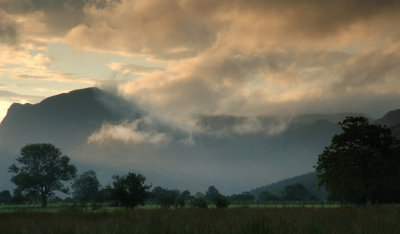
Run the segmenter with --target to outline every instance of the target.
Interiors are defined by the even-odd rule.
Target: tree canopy
[[[53,196],[55,191],[58,191],[68,193],[68,189],[63,183],[74,178],[76,174],[76,167],[70,164],[70,158],[62,154],[61,150],[55,147],[54,145],[45,143],[40,143],[38,144],[28,144],[21,149],[21,156],[17,157],[17,161],[20,165],[13,164],[9,168],[9,172],[16,174],[10,179],[17,187],[20,192],[31,193],[29,194],[37,193],[40,195],[42,207],[46,207],[49,196]]]
[[[123,176],[119,176],[117,175],[113,176],[114,181],[113,182],[113,187],[110,188],[111,199],[119,203],[119,205],[132,209],[139,205],[139,204],[144,205],[145,200],[149,195],[148,191],[151,186],[145,184],[145,177],[140,174],[136,174],[130,171],[127,175]]]
[[[318,174],[320,186],[325,186],[329,194],[329,199],[359,203],[384,202],[400,201],[400,145],[398,140],[391,135],[391,130],[384,126],[370,124],[368,119],[364,117],[346,117],[344,121],[339,123],[341,125],[343,132],[334,136],[331,142],[318,157],[318,161],[315,167]]]

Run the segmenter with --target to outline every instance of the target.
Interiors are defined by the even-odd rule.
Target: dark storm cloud
[[[35,12],[43,12],[44,17],[43,21],[45,22],[48,27],[49,31],[48,33],[59,35],[65,34],[70,29],[82,22],[83,16],[83,9],[85,4],[85,0],[12,0],[8,1],[4,1],[0,2],[1,8],[5,10],[8,14],[13,15],[22,15]]]

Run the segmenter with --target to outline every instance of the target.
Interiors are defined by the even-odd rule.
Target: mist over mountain
[[[336,123],[348,115],[356,115],[351,113],[307,115],[291,117],[215,115],[200,115],[194,117],[193,125],[172,123],[153,116],[138,104],[97,88],[88,88],[50,97],[37,104],[12,104],[0,126],[0,169],[3,173],[0,186],[8,183],[9,176],[6,168],[13,162],[21,147],[29,143],[47,142],[55,144],[76,164],[80,170],[95,169],[104,185],[110,181],[113,174],[122,173],[133,170],[144,174],[150,183],[170,188],[189,189],[193,191],[205,191],[209,185],[214,185],[224,193],[240,192],[283,179],[312,171],[318,155],[330,141],[333,135],[340,132],[340,126]],[[399,111],[393,111],[376,121],[397,129],[400,123]]]

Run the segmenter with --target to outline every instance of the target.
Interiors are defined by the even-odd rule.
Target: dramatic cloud
[[[159,58],[172,59],[182,57],[192,57],[227,39],[238,46],[244,46],[243,41],[247,49],[260,49],[260,46],[280,45],[325,46],[329,43],[337,43],[346,44],[350,43],[356,38],[362,38],[373,30],[377,30],[382,24],[395,26],[395,23],[388,23],[396,17],[400,4],[396,1],[363,1],[359,0],[345,1],[315,1],[311,0],[299,1],[246,1],[242,0],[226,1],[200,1],[188,0],[184,1],[166,0],[136,1],[125,0],[104,8],[92,7],[86,7],[84,11],[85,18],[83,23],[71,30],[67,38],[71,44],[95,50],[104,50],[126,54],[147,54]],[[369,30],[365,27],[367,23]]]
[[[397,88],[400,84],[398,64],[400,60],[400,30],[397,25],[400,19],[400,5],[399,1],[361,0],[319,1],[313,0],[287,0],[283,1],[235,0],[204,1],[188,0],[89,0],[64,0],[58,1],[32,0],[1,0],[0,41],[3,45],[0,63],[0,70],[8,73],[8,78],[20,80],[42,80],[73,83],[78,82],[89,85],[99,83],[89,77],[83,78],[75,74],[50,69],[51,59],[39,50],[47,50],[46,43],[53,41],[65,43],[80,51],[87,50],[127,56],[144,56],[148,61],[161,60],[167,65],[160,68],[150,64],[116,61],[100,64],[111,70],[110,78],[119,73],[126,79],[118,85],[119,92],[127,98],[137,101],[154,116],[177,122],[184,122],[189,129],[196,127],[196,115],[235,115],[252,117],[266,115],[292,116],[299,113],[316,112],[349,111],[358,106],[366,107],[370,96],[375,98],[374,104],[365,109],[355,108],[360,111],[375,115],[384,107],[392,108],[399,95]],[[254,120],[249,126],[256,127]]]

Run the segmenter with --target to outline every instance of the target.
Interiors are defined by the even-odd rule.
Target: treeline
[[[227,196],[223,195],[215,186],[209,186],[205,192],[198,192],[193,194],[188,190],[169,189],[158,186],[153,188],[145,183],[145,176],[131,172],[124,176],[114,175],[112,184],[106,186],[102,186],[99,181],[95,171],[90,170],[82,173],[75,178],[71,188],[70,196],[63,199],[53,195],[48,198],[48,202],[53,203],[71,203],[81,207],[86,207],[90,206],[95,209],[105,204],[111,206],[133,208],[139,205],[155,205],[162,208],[180,208],[187,207],[206,208],[211,205],[219,208],[223,208],[227,207],[231,204],[249,204],[257,201],[262,203],[282,201],[316,201],[319,199],[311,194],[303,185],[299,183],[287,186],[281,195],[281,197],[266,190],[259,194],[257,198],[249,192],[244,192]],[[39,191],[22,192],[21,190],[15,189],[13,194],[7,190],[0,192],[0,203],[5,204],[32,204],[41,202],[41,197]]]
[[[21,149],[21,156],[16,158],[17,163],[10,166],[8,171],[14,174],[11,179],[16,186],[13,197],[9,191],[1,192],[0,202],[39,201],[45,208],[49,199],[56,199],[54,196],[56,191],[68,193],[68,188],[64,185],[69,181],[73,181],[71,200],[84,204],[88,203],[95,204],[103,202],[109,202],[113,205],[122,207],[131,208],[147,203],[165,207],[183,207],[187,205],[201,208],[213,204],[218,208],[227,207],[230,203],[245,202],[250,202],[256,199],[252,194],[245,192],[228,196],[222,195],[215,186],[210,186],[206,192],[192,195],[188,190],[182,191],[158,187],[153,188],[145,183],[145,176],[131,172],[124,176],[115,175],[111,184],[103,188],[100,184],[94,171],[88,171],[77,176],[77,168],[70,163],[69,157],[62,155],[61,150],[50,144],[28,144]],[[370,124],[367,118],[361,117],[346,117],[344,121],[340,123],[343,133],[333,136],[330,146],[326,147],[319,156],[315,167],[319,180],[319,186],[326,188],[329,194],[328,200],[357,204],[400,203],[400,140],[393,136],[390,129],[385,126]],[[294,184],[285,187],[282,194],[278,195],[265,191],[259,194],[258,201],[266,202],[283,200],[284,201],[314,201],[318,199],[313,195],[301,184]]]

